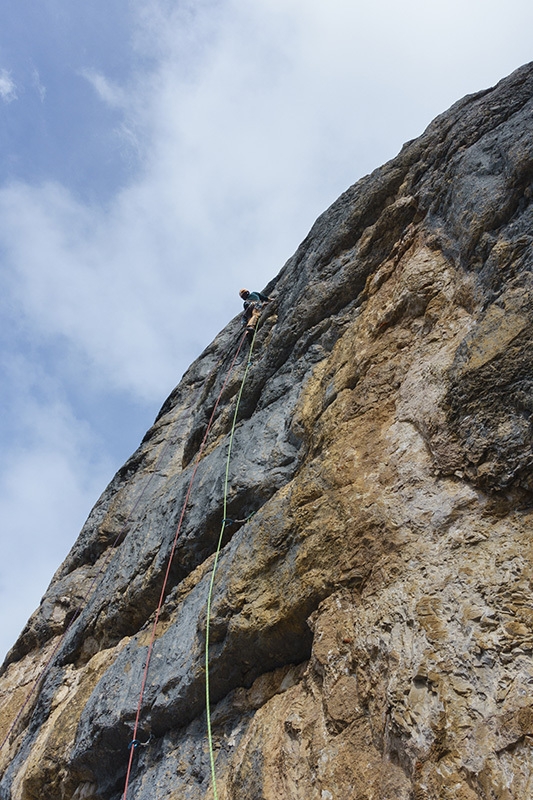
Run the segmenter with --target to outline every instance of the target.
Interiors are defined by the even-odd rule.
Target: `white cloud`
[[[34,68],[32,72],[32,84],[39,96],[41,103],[43,103],[45,99],[46,95],[46,88],[41,82],[40,75],[38,70]]]
[[[88,68],[81,71],[81,75],[91,84],[101,100],[111,107],[116,108],[120,108],[127,105],[125,93],[123,89],[113,82],[100,72],[90,68]]]
[[[17,637],[26,620],[36,607],[55,571],[68,552],[78,531],[106,481],[111,477],[111,467],[106,456],[99,451],[93,434],[81,420],[75,418],[65,404],[50,396],[36,400],[21,386],[18,411],[19,436],[17,443],[4,449],[3,467],[0,473],[0,507],[2,554],[0,569],[0,662]],[[25,371],[28,365],[19,364],[19,372]],[[12,371],[11,378],[17,380]]]
[[[104,393],[115,388],[150,402],[162,401],[194,356],[241,307],[236,293],[242,284],[259,289],[278,272],[320,212],[356,179],[396,154],[404,141],[420,134],[430,119],[464,94],[489,86],[529,58],[533,5],[523,0],[458,2],[438,5],[416,0],[355,3],[351,0],[193,0],[137,0],[136,65],[128,82],[117,86],[102,70],[88,69],[83,74],[104,102],[122,113],[122,131],[137,148],[141,168],[103,207],[80,201],[66,185],[13,182],[0,187],[0,229],[5,295],[20,310],[25,332],[44,347],[62,338],[85,371],[85,379]],[[47,543],[68,527],[71,542],[81,522],[81,510],[96,498],[105,469],[91,461],[91,448],[78,430],[79,415],[62,400],[47,403],[44,419],[21,388],[21,406],[40,431],[48,426],[58,434],[45,440],[35,433],[24,448],[8,452],[10,475],[4,472],[0,503],[17,537],[36,535],[40,547],[40,519],[44,517]],[[0,71],[0,97],[17,94],[9,72]],[[61,533],[59,549],[51,557],[57,567],[67,540]],[[72,505],[66,504],[62,484],[67,484]],[[61,437],[70,445],[58,449]]]
[[[338,0],[325,5],[317,0],[266,0],[252,4],[239,0],[172,5],[157,1],[139,5],[138,47],[156,57],[150,70],[136,72],[127,86],[118,87],[94,69],[83,73],[105,102],[124,111],[124,128],[139,150],[143,169],[103,209],[78,202],[65,187],[50,183],[36,187],[15,183],[0,190],[0,233],[17,300],[39,336],[65,336],[78,348],[104,382],[151,400],[162,395],[198,350],[240,306],[232,288],[248,283],[260,286],[274,276],[308,230],[316,215],[354,180],[396,153],[404,140],[420,133],[431,117],[467,90],[478,88],[464,69],[466,62],[477,76],[480,58],[491,77],[519,52],[521,39],[517,37],[513,49],[488,54],[471,35],[474,25],[485,25],[485,42],[505,28],[503,6],[489,4],[481,24],[470,6],[462,10],[463,25],[455,29],[459,0],[443,11],[412,0],[403,5],[383,0],[366,9]]]
[[[0,97],[4,102],[9,103],[18,98],[15,84],[11,76],[11,72],[5,69],[0,69]]]
[[[191,357],[240,306],[232,288],[245,284],[261,285],[274,276],[307,231],[317,214],[354,180],[397,152],[404,140],[420,133],[430,118],[465,91],[486,86],[486,81],[474,85],[465,65],[478,76],[481,60],[491,80],[513,65],[522,39],[515,40],[514,49],[487,53],[471,32],[483,25],[486,43],[506,26],[502,5],[485,6],[483,23],[476,18],[477,1],[460,12],[464,27],[456,26],[459,0],[439,10],[416,0],[400,5],[384,0],[366,8],[341,0],[325,4],[316,0],[266,0],[252,4],[239,0],[172,5],[157,1],[139,6],[138,47],[155,56],[155,67],[135,73],[129,85],[120,88],[94,69],[83,73],[106,103],[124,110],[124,124],[140,150],[143,168],[130,184],[118,191],[106,209],[81,204],[63,187],[49,183],[38,187],[13,184],[0,191],[0,233],[21,306],[39,334],[67,336],[85,355],[104,380],[150,399],[160,395]]]

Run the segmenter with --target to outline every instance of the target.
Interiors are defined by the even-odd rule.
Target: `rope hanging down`
[[[9,739],[36,689],[44,678],[63,642],[67,634],[85,609],[91,596],[96,593],[102,581],[110,560],[124,532],[126,524],[133,515],[138,505],[149,487],[170,444],[170,440],[167,439],[156,462],[154,469],[150,474],[149,478],[131,509],[126,521],[109,548],[105,558],[83,598],[78,608],[54,647],[51,654],[31,686],[25,699],[0,745],[0,752]],[[208,426],[207,435],[224,388],[233,368],[236,358],[242,347],[246,334],[244,334],[241,339],[235,356],[212,413]],[[215,370],[222,363],[224,356],[217,363]],[[205,442],[201,443],[200,455],[202,449]]]
[[[205,641],[205,673],[207,733],[214,800],[218,800],[212,733],[210,706],[209,661],[209,637],[211,605],[216,571],[226,525],[236,522],[227,518],[227,505],[230,462],[234,436],[240,403],[249,369],[251,365],[251,358],[257,332],[256,325],[251,343],[247,363],[238,394],[230,434],[226,464],[223,499],[223,518],[213,565],[207,600]]]
[[[108,549],[106,556],[81,601],[80,605],[58,640],[45,664],[32,684],[24,701],[0,745],[0,751],[8,741],[37,687],[44,678],[67,634],[84,611],[92,595],[95,594],[104,578],[107,567],[120,539],[124,534],[126,526],[148,488],[169,446],[168,439],[164,445],[156,462],[154,469],[150,474],[149,478],[131,509],[124,525]]]
[[[165,595],[168,580],[173,559],[193,484],[214,418],[225,388],[233,371],[237,359],[247,335],[246,331],[241,337],[236,351],[214,406],[194,464],[193,471],[189,482],[168,560],[158,604],[156,611],[143,674],[132,737],[132,742],[137,742],[137,735],[150,662],[155,640],[157,626]],[[130,742],[129,749],[129,757],[122,800],[126,800],[134,753],[137,747]]]

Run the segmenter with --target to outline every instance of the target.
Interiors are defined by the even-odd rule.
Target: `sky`
[[[487,88],[533,57],[531,0],[372,0],[38,0],[6,0],[1,10],[0,41],[0,661],[15,640],[77,536],[91,508],[115,472],[136,448],[163,402],[190,363],[240,309],[239,288],[262,289],[297,248],[315,220],[349,185],[396,155],[404,142],[421,134],[430,121],[462,96]]]

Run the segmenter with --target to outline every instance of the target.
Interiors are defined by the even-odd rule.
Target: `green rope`
[[[206,630],[205,635],[205,665],[206,699],[207,732],[214,800],[218,800],[212,734],[210,705],[209,670],[209,634],[211,605],[215,576],[225,528],[227,523],[227,502],[230,461],[239,407],[244,387],[251,361],[251,357],[257,332],[256,326],[250,346],[246,368],[241,383],[237,398],[230,435],[226,466],[223,499],[223,518],[210,581],[207,603]]]

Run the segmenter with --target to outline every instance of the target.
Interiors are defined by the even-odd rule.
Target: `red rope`
[[[24,701],[0,745],[0,752],[11,736],[36,689],[45,676],[64,640],[69,631],[85,609],[91,595],[95,593],[103,577],[102,573],[106,570],[110,559],[120,539],[124,533],[124,528],[122,528],[108,550],[107,555],[82,599],[80,606],[61,635],[52,652],[30,688]],[[153,471],[129,513],[126,523],[129,521],[148,488],[171,442],[167,440],[161,452]],[[230,370],[221,391],[221,395],[232,371],[235,361],[244,341],[245,334],[241,340],[236,354],[231,365]],[[210,426],[220,399],[220,394],[209,422]],[[202,442],[201,450],[205,443],[206,442]]]
[[[100,577],[107,567],[109,561],[121,537],[124,533],[124,528],[122,528],[108,550],[107,555],[82,599],[81,604],[60,637],[44,666],[31,686],[22,706],[16,716],[0,746],[0,752],[11,735],[21,717],[33,694],[36,688],[44,677],[54,658],[70,629],[78,619],[85,608],[91,595],[98,587],[96,586],[97,582]],[[167,440],[162,450],[155,468],[146,484],[133,506],[129,514],[128,522],[138,505],[151,482],[158,467],[169,445]]]
[[[237,349],[213,409],[195,461],[194,468],[188,486],[175,534],[167,565],[158,605],[156,611],[144,669],[134,726],[123,795],[123,800],[126,800],[134,753],[142,706],[150,662],[155,640],[157,626],[162,607],[171,566],[192,488],[202,455],[214,418],[217,409],[247,334],[245,332],[241,338]]]

